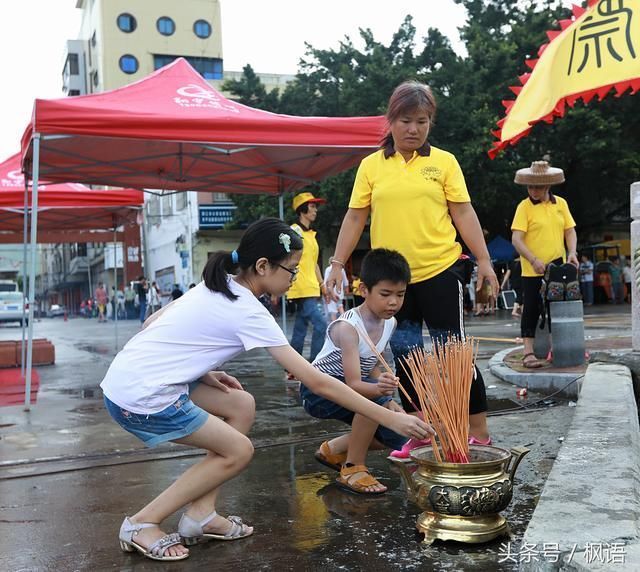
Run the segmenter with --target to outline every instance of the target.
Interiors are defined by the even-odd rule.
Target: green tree
[[[623,212],[628,205],[629,184],[640,177],[640,98],[607,98],[602,103],[578,104],[552,125],[541,124],[534,127],[529,136],[491,161],[486,154],[494,139],[491,132],[504,114],[502,100],[515,98],[508,86],[519,85],[518,75],[530,71],[525,65],[525,58],[536,57],[539,46],[548,41],[546,31],[558,28],[557,20],[570,17],[570,12],[554,0],[524,3],[519,0],[455,0],[466,8],[468,17],[460,32],[466,53],[458,56],[447,38],[435,29],[425,30],[419,43],[411,16],[407,16],[387,46],[377,41],[369,29],[360,29],[359,34],[363,48],[357,48],[348,36],[334,49],[319,50],[307,45],[295,80],[280,93],[267,93],[250,66],[245,67],[242,80],[225,85],[242,103],[287,114],[340,116],[380,114],[384,112],[388,98],[395,86],[407,79],[417,79],[431,85],[438,102],[438,114],[430,138],[433,144],[453,152],[461,163],[480,221],[493,234],[511,235],[509,228],[517,203],[526,195],[513,182],[514,171],[548,154],[554,164],[565,169],[567,181],[558,192],[568,199],[580,233],[610,220],[612,213]],[[319,220],[320,239],[332,242],[347,207],[354,174],[353,170],[315,184],[311,191],[330,200]],[[261,214],[277,214],[277,201],[271,198],[237,197],[237,221],[253,220]]]
[[[222,90],[232,93],[236,101],[245,105],[260,109],[272,111],[276,112],[279,104],[279,91],[277,88],[268,93],[265,87],[250,65],[248,63],[243,69],[243,74],[239,80],[228,80],[223,83]]]

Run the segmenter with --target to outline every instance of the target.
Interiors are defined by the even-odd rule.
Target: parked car
[[[19,290],[17,282],[10,280],[0,280],[0,291],[3,292],[18,292]]]
[[[47,311],[47,317],[51,317],[49,318],[64,316],[64,315],[66,311],[65,306],[56,304],[52,304],[48,310]]]
[[[0,291],[0,322],[21,322],[23,315],[23,294],[20,292],[16,292]],[[26,312],[25,319],[28,324],[29,312],[29,304],[27,303],[25,307]]]

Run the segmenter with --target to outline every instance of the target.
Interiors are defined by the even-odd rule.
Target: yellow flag
[[[538,53],[539,59],[526,61],[533,72],[520,76],[521,86],[511,88],[517,96],[515,101],[503,101],[506,111],[506,117],[497,123],[501,130],[493,132],[498,138],[488,155],[493,158],[508,145],[512,145],[528,134],[533,124],[543,121],[551,123],[554,117],[563,116],[566,105],[572,106],[580,98],[586,103],[596,95],[602,100],[613,87],[619,97],[629,88],[633,94],[640,89],[640,0],[589,0],[587,9],[573,6],[573,19],[560,21],[561,30],[548,32],[550,42],[542,46]]]

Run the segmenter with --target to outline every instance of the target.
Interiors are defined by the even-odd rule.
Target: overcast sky
[[[221,0],[224,69],[239,70],[249,62],[256,72],[294,74],[297,70],[297,63],[304,53],[305,41],[317,48],[338,48],[340,40],[349,35],[358,46],[358,28],[371,28],[376,39],[387,44],[408,13],[414,17],[418,40],[424,36],[429,27],[439,28],[456,46],[460,46],[457,29],[465,20],[465,10],[451,0],[326,0],[319,2],[299,0]],[[0,5],[0,50],[3,76],[1,97],[0,161],[18,150],[20,138],[30,117],[34,99],[62,97],[61,78],[65,42],[78,36],[81,11],[75,8],[76,0],[1,0]]]

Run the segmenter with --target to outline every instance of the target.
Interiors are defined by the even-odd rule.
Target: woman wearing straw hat
[[[364,158],[359,167],[347,212],[342,223],[332,264],[333,269],[326,283],[329,292],[333,291],[341,270],[359,240],[367,220],[371,214],[371,247],[398,250],[410,263],[411,277],[402,308],[397,315],[398,325],[390,343],[396,362],[396,374],[414,402],[418,401],[409,379],[400,364],[414,346],[423,346],[422,325],[426,324],[433,340],[444,341],[449,336],[464,336],[464,309],[463,300],[464,262],[458,260],[463,249],[456,239],[457,231],[478,261],[478,289],[486,280],[492,288],[492,296],[498,295],[499,285],[490,261],[482,230],[471,201],[461,169],[454,155],[430,145],[427,138],[436,113],[436,102],[429,87],[416,81],[407,81],[397,87],[390,98],[387,111],[388,128],[378,151]],[[470,434],[474,443],[491,444],[486,421],[487,404],[484,382],[477,368],[470,394]],[[392,452],[393,458],[407,459],[412,448],[424,445],[410,440],[401,450]],[[401,394],[405,411],[415,412],[411,402]]]
[[[514,183],[527,186],[528,197],[518,204],[511,227],[512,231],[512,242],[521,257],[523,298],[524,307],[521,319],[521,333],[524,343],[523,366],[529,368],[537,368],[543,365],[535,356],[533,349],[536,327],[540,316],[544,310],[540,289],[546,266],[551,262],[561,263],[565,261],[578,267],[579,263],[577,257],[577,238],[574,221],[566,200],[551,193],[550,187],[564,182],[564,174],[562,169],[551,167],[547,161],[537,161],[532,163],[531,167],[517,170]]]

